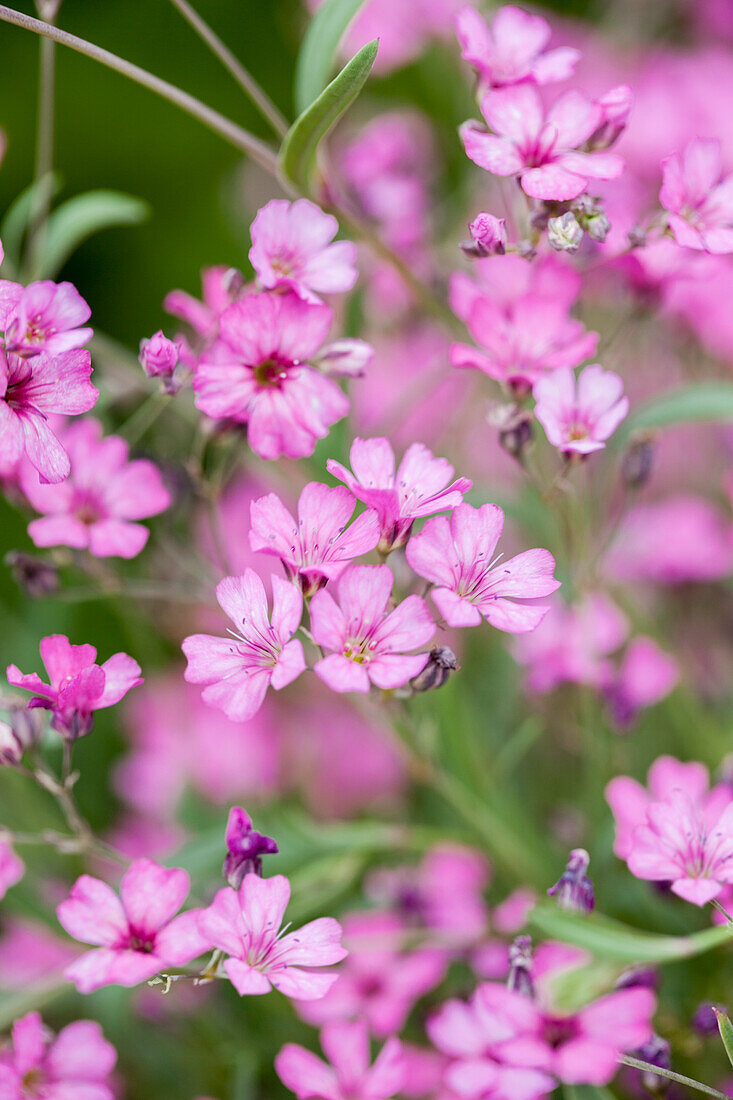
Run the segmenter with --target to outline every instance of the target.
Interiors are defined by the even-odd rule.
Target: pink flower
[[[101,1027],[96,1021],[80,1020],[65,1026],[56,1037],[46,1028],[38,1012],[32,1012],[14,1022],[12,1030],[12,1045],[0,1054],[0,1094],[8,1100],[20,1100],[25,1097],[41,1097],[50,1100],[113,1100],[115,1093],[109,1079],[117,1059],[115,1048],[104,1038]]]
[[[0,900],[4,897],[8,890],[22,879],[25,871],[25,865],[15,852],[12,846],[7,840],[0,838]]]
[[[292,638],[301,623],[302,597],[299,587],[272,576],[273,606],[271,621],[268,617],[268,602],[263,582],[251,568],[239,577],[226,577],[217,585],[217,601],[236,627],[229,639],[198,634],[185,639],[181,647],[189,662],[184,676],[188,682],[207,684],[201,696],[206,704],[223,710],[228,717],[237,721],[247,721],[260,709],[270,683],[277,691],[296,679],[306,666],[301,641]]]
[[[561,48],[543,52],[551,35],[550,25],[543,17],[529,14],[513,5],[501,6],[488,25],[474,7],[464,7],[456,16],[456,28],[462,57],[477,70],[484,87],[498,87],[528,82],[536,84],[545,84],[564,80],[571,77],[581,53],[574,48]]]
[[[503,528],[504,512],[495,504],[486,504],[477,509],[465,503],[455,508],[450,518],[437,517],[428,521],[422,531],[410,540],[406,552],[408,562],[413,570],[436,586],[431,595],[449,626],[477,626],[483,617],[496,628],[513,633],[522,633],[535,629],[549,609],[545,606],[516,604],[513,599],[529,599],[549,595],[561,585],[553,576],[555,566],[554,557],[545,549],[532,549],[504,562],[493,558]]]
[[[70,462],[65,450],[46,422],[50,413],[75,415],[89,411],[96,402],[99,393],[90,381],[91,361],[88,351],[72,350],[53,357],[41,353],[28,360],[12,355],[7,358],[0,352],[0,467],[11,468],[25,454],[44,482],[56,483],[64,480],[69,474]]]
[[[401,1043],[395,1037],[387,1041],[374,1062],[370,1066],[369,1035],[365,1022],[359,1021],[354,1023],[334,1022],[326,1025],[321,1032],[321,1044],[330,1064],[325,1063],[311,1052],[295,1044],[286,1044],[275,1058],[275,1069],[284,1085],[301,1100],[387,1100],[397,1095],[402,1089],[405,1072]]]
[[[91,417],[70,425],[58,435],[70,459],[70,475],[64,483],[53,485],[40,483],[37,473],[29,466],[21,466],[20,484],[31,505],[44,516],[29,523],[28,533],[37,547],[64,546],[88,550],[96,557],[117,556],[130,559],[140,553],[149,538],[148,528],[134,521],[156,515],[169,507],[171,499],[156,466],[148,460],[129,461],[129,447],[122,438],[115,436],[104,437],[101,423]]]
[[[332,475],[345,483],[354,496],[376,510],[381,524],[380,550],[385,553],[406,543],[415,519],[453,508],[462,501],[462,494],[471,488],[471,480],[462,477],[448,484],[454,471],[446,459],[436,458],[422,443],[413,443],[407,450],[396,471],[394,452],[388,440],[383,438],[364,439],[356,438],[351,446],[350,459],[353,472],[334,460],[327,460],[327,468]]]
[[[678,244],[690,248],[716,254],[733,252],[733,173],[722,179],[722,157],[720,140],[695,138],[689,142],[682,154],[676,153],[662,160],[663,180],[660,196],[661,205],[669,212],[667,221]]]
[[[475,122],[467,122],[460,129],[467,156],[485,170],[500,176],[518,176],[524,191],[534,198],[563,201],[576,198],[585,190],[591,179],[612,180],[623,174],[624,162],[617,154],[597,151],[585,152],[580,150],[604,122],[603,108],[575,90],[568,91],[558,98],[546,115],[537,89],[528,83],[488,92],[481,100],[481,112],[493,133],[488,133]]]
[[[308,364],[323,345],[332,321],[332,312],[326,305],[306,302],[293,293],[281,294],[263,292],[235,302],[223,312],[220,322],[221,339],[204,355],[196,370],[193,383],[197,406],[210,417],[229,418],[248,425],[248,440],[253,450],[262,458],[305,457],[312,453],[318,439],[325,438],[331,425],[348,413],[349,401],[335,383]]]
[[[564,453],[589,454],[605,447],[605,443],[628,413],[629,405],[628,397],[623,397],[623,381],[615,372],[605,371],[597,363],[583,369],[576,380],[571,367],[561,368],[536,381],[533,391],[536,401],[535,415],[544,428],[549,442]]]
[[[252,247],[248,256],[261,284],[267,289],[292,290],[307,301],[319,301],[318,295],[351,291],[358,276],[356,268],[357,251],[355,245],[348,241],[331,242],[338,231],[338,221],[305,198],[291,203],[286,200],[272,200],[259,210],[251,226]]]
[[[233,300],[242,283],[234,269],[222,265],[204,269],[202,276],[203,301],[194,298],[189,294],[181,290],[173,290],[164,298],[163,307],[168,313],[179,318],[187,323],[199,337],[207,341],[217,336],[219,317]]]
[[[670,693],[678,682],[680,673],[679,664],[673,657],[661,650],[653,639],[639,635],[629,643],[618,672],[605,687],[605,694],[616,723],[625,730],[632,726],[640,710],[658,703]]]
[[[13,307],[2,319],[5,335],[5,350],[23,357],[31,357],[43,352],[51,358],[84,346],[92,336],[92,328],[79,328],[90,317],[91,309],[70,282],[58,284],[51,281],[34,282],[14,294],[10,289],[18,285],[0,282],[0,297],[4,307],[10,297],[16,297]]]
[[[95,946],[66,968],[65,976],[75,983],[79,993],[89,993],[105,985],[135,986],[167,968],[185,965],[209,949],[212,943],[199,931],[197,909],[176,916],[189,892],[190,884],[188,873],[180,868],[167,869],[143,857],[133,862],[123,876],[120,888],[121,900],[109,885],[88,875],[82,875],[73,886],[69,897],[58,906],[57,915],[62,927],[75,939]]]
[[[336,974],[314,972],[306,968],[327,966],[341,961],[348,953],[341,945],[341,926],[333,918],[318,918],[292,933],[280,928],[290,896],[290,883],[280,874],[264,880],[255,874],[246,874],[238,891],[228,886],[218,891],[210,907],[200,912],[199,927],[204,937],[229,956],[223,964],[225,972],[240,995],[257,995],[269,992],[272,987],[295,1000],[310,1000],[322,997],[336,980]]]
[[[9,684],[35,693],[28,705],[52,711],[52,725],[57,731],[73,740],[89,733],[93,725],[93,712],[116,704],[134,687],[142,683],[140,665],[125,653],[116,653],[100,666],[96,663],[97,651],[93,645],[71,645],[67,636],[53,635],[41,639],[40,653],[51,683],[46,685],[37,674],[22,674],[15,664],[8,666],[6,673]]]
[[[363,513],[346,529],[355,507],[354,497],[348,489],[340,486],[331,488],[311,481],[303,490],[299,498],[297,523],[276,494],[271,493],[250,504],[251,527],[249,541],[253,552],[263,552],[279,557],[289,578],[298,580],[305,595],[311,595],[329,581],[336,580],[352,560],[374,549],[380,538],[380,523],[376,512],[370,509]]]
[[[350,914],[344,921],[344,942],[350,954],[339,970],[337,979],[322,999],[302,1004],[298,1013],[310,1024],[316,1027],[337,1020],[357,1020],[365,1022],[375,1036],[382,1038],[400,1032],[417,1001],[441,982],[446,972],[448,957],[446,952],[429,947],[408,947],[410,928],[396,914],[372,911]]]
[[[387,607],[394,581],[393,573],[387,565],[367,566],[354,565],[347,569],[338,582],[338,603],[327,589],[317,592],[311,603],[311,631],[316,644],[331,652],[315,664],[315,673],[334,691],[369,692],[370,683],[384,690],[394,689],[406,683],[420,672],[426,663],[429,654],[408,655],[404,652],[426,644],[434,634],[435,626],[426,604],[419,596],[410,595],[389,613]]]
[[[562,1014],[500,984],[491,982],[480,985],[468,1005],[456,1000],[448,1002],[428,1024],[429,1035],[438,1048],[455,1059],[444,1078],[449,1087],[467,1097],[489,1097],[493,1100],[534,1100],[556,1087],[552,1075],[563,1083],[603,1085],[612,1079],[618,1066],[618,1053],[635,1049],[651,1037],[651,1017],[656,1006],[653,992],[642,988],[624,989],[601,998],[573,1014]]]

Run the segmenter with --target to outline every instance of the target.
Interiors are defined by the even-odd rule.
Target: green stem
[[[119,428],[117,434],[126,440],[131,448],[135,446],[168,406],[171,400],[171,395],[162,390],[157,390],[150,394]]]
[[[687,1086],[697,1091],[720,1100],[729,1100],[727,1095],[695,1080],[670,1070],[662,1068],[626,1055],[619,1055],[617,1059],[620,1063],[670,1080]]]
[[[34,188],[35,199],[27,241],[26,264],[32,278],[37,277],[42,257],[51,202],[51,189],[43,186],[43,181],[50,178],[53,170],[55,111],[55,43],[47,38],[41,38],[39,45],[39,73]],[[60,6],[60,0],[36,0],[37,11],[53,25]]]
[[[288,133],[289,124],[266,93],[232,52],[186,0],[170,0],[173,5],[220,61],[270,124],[277,135],[282,138]]]
[[[193,116],[241,150],[249,155],[271,174],[277,175],[277,155],[267,144],[189,94],[134,64],[104,49],[42,21],[0,4],[0,20],[33,32],[76,51],[102,64],[154,92]]]

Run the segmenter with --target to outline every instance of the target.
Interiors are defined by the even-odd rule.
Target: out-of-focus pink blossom
[[[73,739],[83,736],[92,730],[94,711],[116,704],[134,687],[142,683],[140,665],[125,653],[117,653],[101,665],[96,664],[97,650],[92,644],[72,645],[66,636],[52,635],[40,640],[40,653],[51,683],[46,685],[37,674],[22,674],[16,665],[8,666],[6,674],[10,685],[35,693],[28,705],[52,711],[52,725],[63,735]]]
[[[419,596],[410,595],[391,611],[386,610],[395,579],[388,565],[368,566],[354,565],[344,572],[337,585],[337,601],[327,589],[317,592],[311,601],[311,630],[315,643],[330,652],[315,664],[316,674],[334,691],[368,692],[371,684],[386,690],[404,685],[421,671],[427,660],[427,653],[410,654],[406,652],[427,644],[434,634],[435,625],[426,604]]]
[[[689,142],[682,154],[676,153],[662,161],[663,183],[660,192],[661,205],[668,211],[668,224],[678,244],[689,248],[714,253],[733,253],[733,173],[722,179],[722,152],[719,140],[706,140],[697,138]]]
[[[518,176],[526,194],[539,199],[564,201],[578,197],[587,187],[591,179],[610,180],[618,178],[624,170],[624,162],[617,154],[600,151],[582,151],[582,147],[604,123],[603,108],[575,90],[564,93],[546,113],[537,89],[528,83],[489,91],[481,100],[481,111],[492,133],[472,122],[465,123],[460,130],[467,156],[485,170],[500,176]]]
[[[461,9],[456,18],[456,29],[463,59],[475,68],[484,86],[498,87],[528,82],[538,84],[545,84],[565,80],[572,75],[580,55],[577,49],[567,47],[544,51],[552,32],[549,23],[541,16],[532,15],[512,5],[502,5],[488,25],[474,7],[468,6]]]
[[[324,438],[332,425],[348,412],[349,401],[335,383],[308,364],[323,346],[332,320],[332,312],[326,305],[306,302],[293,293],[262,292],[240,300],[227,307],[220,319],[221,338],[203,356],[196,369],[193,383],[197,406],[213,418],[228,418],[248,425],[248,440],[253,450],[263,458],[304,457],[311,454],[318,439]]]
[[[566,315],[580,295],[582,284],[581,276],[569,263],[551,253],[536,258],[532,263],[516,255],[482,259],[472,264],[470,274],[463,271],[454,272],[450,280],[450,306],[459,318],[467,322],[477,301],[486,300],[500,308],[504,316],[510,317],[516,303],[525,298],[551,299],[563,306]]]
[[[133,862],[122,878],[119,897],[109,885],[88,875],[82,875],[73,886],[70,896],[57,907],[57,916],[62,926],[75,939],[93,945],[94,949],[84,954],[66,969],[65,976],[75,983],[79,992],[88,993],[103,986],[113,984],[129,987],[140,984],[162,970],[186,964],[210,948],[211,942],[198,929],[199,910],[192,910],[176,916],[189,892],[190,884],[188,873],[180,868],[167,869],[148,859],[140,859]]]
[[[298,582],[306,595],[311,595],[329,581],[336,580],[352,560],[374,549],[380,538],[380,523],[377,513],[372,508],[363,513],[347,528],[355,507],[354,495],[346,488],[326,486],[312,481],[302,490],[298,503],[298,517],[297,522],[274,492],[253,502],[250,507],[251,527],[249,535],[250,546],[254,552],[262,552],[279,557],[288,576]]]
[[[24,288],[0,280],[0,325],[5,331],[5,350],[21,357],[32,357],[44,353],[51,358],[84,346],[92,336],[92,329],[79,327],[92,315],[90,308],[72,284],[67,282],[59,284],[49,281],[34,282]]]
[[[226,577],[217,586],[217,602],[236,627],[229,638],[200,634],[190,636],[181,644],[188,661],[185,677],[188,682],[206,684],[201,696],[206,704],[220,708],[232,720],[243,721],[252,717],[260,708],[269,685],[278,691],[297,678],[306,666],[301,642],[293,637],[300,624],[302,612],[302,596],[299,587],[272,576],[273,608],[270,620],[266,591],[261,578],[250,568],[241,577]]]
[[[606,569],[612,577],[628,581],[648,581],[664,584],[679,584],[692,581],[712,581],[727,576],[733,566],[733,551],[728,524],[714,505],[703,498],[680,493],[654,503],[637,505],[627,513],[606,559]]]
[[[597,363],[583,369],[577,379],[569,367],[561,368],[538,380],[532,389],[536,400],[535,415],[545,429],[549,442],[564,453],[589,454],[605,447],[605,443],[628,413],[629,401],[623,394],[623,380],[614,372],[606,371]]]
[[[240,995],[257,995],[269,992],[273,986],[285,995],[298,1000],[311,1000],[323,997],[336,979],[336,974],[316,972],[309,968],[329,966],[342,960],[348,952],[341,946],[342,927],[333,918],[318,918],[292,933],[280,928],[290,896],[290,885],[286,877],[279,875],[264,879],[255,874],[246,874],[238,891],[226,886],[217,893],[212,904],[198,915],[201,936],[229,956],[224,963],[225,972]]]
[[[604,690],[615,721],[623,728],[632,726],[639,711],[662,700],[673,690],[679,679],[680,672],[678,662],[660,648],[654,640],[645,636],[638,636],[629,643],[618,671]]]
[[[0,1094],[8,1100],[21,1100],[25,1097],[42,1097],[48,1100],[66,1100],[73,1097],[77,1100],[113,1100],[115,1094],[109,1079],[117,1059],[115,1048],[104,1038],[101,1027],[96,1021],[80,1020],[67,1025],[55,1036],[46,1028],[38,1012],[32,1012],[14,1022],[12,1030],[12,1045],[0,1054]]]
[[[77,415],[89,411],[97,402],[98,392],[90,382],[91,360],[89,353],[82,350],[72,350],[53,356],[41,353],[28,359],[0,354],[0,469],[11,470],[25,454],[44,482],[58,483],[68,476],[70,468],[69,456],[48,424],[49,414]]]
[[[291,203],[286,200],[272,200],[259,210],[251,226],[252,247],[248,256],[261,284],[268,289],[291,290],[307,300],[318,301],[319,295],[345,292],[351,290],[357,278],[356,262],[357,254],[356,246],[348,241],[331,242],[338,231],[338,221],[305,198]]]
[[[452,508],[461,503],[463,494],[471,488],[471,480],[461,477],[449,484],[454,471],[446,459],[436,457],[421,443],[412,443],[395,471],[395,456],[389,440],[382,438],[364,439],[356,438],[350,449],[351,471],[335,460],[328,460],[327,467],[332,475],[345,483],[353,495],[377,512],[381,526],[380,549],[384,552],[402,546],[406,542],[415,519]]]
[[[24,863],[16,854],[12,846],[7,840],[0,838],[0,899],[4,897],[8,890],[22,879],[25,869]]]
[[[189,294],[181,290],[173,290],[164,298],[163,307],[168,313],[186,322],[198,337],[205,341],[213,339],[217,335],[219,319],[224,311],[232,302],[241,286],[241,276],[238,280],[233,269],[222,265],[204,269],[202,273],[202,300],[195,299]]]
[[[326,1063],[308,1050],[295,1044],[286,1044],[275,1058],[275,1069],[283,1084],[301,1100],[387,1100],[397,1095],[402,1088],[405,1073],[401,1043],[395,1037],[387,1041],[374,1062],[370,1065],[369,1035],[366,1024],[359,1021],[352,1023],[335,1022],[326,1025],[321,1032],[321,1045],[330,1063]]]
[[[30,464],[20,467],[20,484],[30,503],[43,517],[30,522],[28,532],[36,547],[65,546],[88,550],[96,557],[117,556],[130,559],[141,552],[149,538],[149,529],[136,521],[158,514],[170,506],[171,498],[155,465],[146,459],[129,460],[129,447],[121,437],[113,436],[103,437],[103,425],[92,417],[69,425],[58,435],[70,461],[70,476],[61,484],[43,484]]]
[[[516,599],[531,599],[549,595],[561,585],[554,577],[555,560],[547,550],[537,549],[526,551],[505,562],[493,557],[503,528],[504,513],[497,505],[487,504],[477,509],[464,503],[454,509],[451,517],[435,517],[427,522],[422,532],[411,539],[406,552],[408,563],[420,575],[435,585],[432,596],[446,622],[452,626],[474,626],[480,624],[482,616],[496,628],[514,633],[535,630],[549,607],[516,603]]]
[[[0,989],[25,990],[39,983],[61,978],[64,969],[77,954],[64,938],[50,931],[47,925],[24,919],[8,916],[3,919],[3,932],[0,938]]]

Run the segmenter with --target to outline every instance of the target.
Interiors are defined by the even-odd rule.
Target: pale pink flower
[[[301,1100],[388,1100],[400,1092],[404,1083],[405,1069],[400,1041],[393,1037],[387,1041],[374,1062],[370,1064],[369,1033],[363,1020],[351,1023],[335,1022],[327,1024],[320,1033],[321,1045],[330,1063],[325,1062],[308,1050],[296,1044],[286,1044],[275,1058],[275,1069],[283,1084]]]
[[[546,84],[564,80],[571,77],[581,53],[575,48],[558,48],[544,52],[551,34],[550,24],[542,16],[532,15],[512,5],[502,5],[489,23],[471,6],[463,7],[456,17],[456,27],[462,57],[476,69],[484,87],[498,87],[522,83]]]
[[[660,192],[661,205],[668,211],[667,221],[677,243],[682,246],[715,254],[733,252],[733,173],[722,179],[722,154],[720,140],[695,138],[689,142],[682,154],[676,153],[662,160],[663,182]]]
[[[363,439],[355,438],[350,451],[351,471],[335,460],[327,460],[327,468],[332,475],[345,483],[353,495],[378,513],[381,526],[380,550],[387,552],[402,545],[406,542],[415,519],[453,508],[462,501],[462,495],[472,487],[468,478],[459,478],[449,484],[455,470],[446,459],[434,457],[431,451],[421,443],[412,443],[396,470],[394,451],[386,438]]]
[[[80,1020],[67,1025],[55,1036],[46,1028],[38,1012],[32,1012],[14,1022],[12,1030],[12,1044],[0,1053],[0,1094],[8,1100],[21,1100],[25,1097],[41,1097],[45,1100],[112,1100],[115,1094],[110,1078],[117,1059],[115,1048],[104,1038],[101,1027],[96,1021]]]
[[[259,210],[251,226],[252,247],[248,256],[261,284],[268,289],[291,290],[308,301],[319,301],[319,295],[346,292],[354,286],[358,273],[356,269],[357,249],[353,243],[345,241],[331,243],[339,228],[336,218],[323,212],[319,207],[307,199],[292,201],[273,199]]]
[[[421,947],[407,946],[411,930],[400,917],[393,913],[371,911],[349,914],[343,921],[344,943],[349,953],[333,985],[321,1000],[305,1003],[299,1007],[299,1014],[311,1025],[320,1026],[335,1020],[357,1020],[365,1022],[374,1035],[381,1038],[398,1033],[403,1028],[412,1009],[418,1000],[441,982],[447,969],[448,957],[447,952],[427,946]]]
[[[40,653],[51,683],[46,685],[37,674],[22,674],[16,665],[8,666],[6,673],[9,684],[34,693],[28,705],[32,708],[39,707],[52,712],[52,724],[56,730],[72,739],[87,735],[93,727],[93,712],[116,704],[134,687],[142,683],[140,666],[128,655],[120,652],[111,657],[101,665],[97,664],[97,649],[90,644],[72,645],[64,635],[50,635],[40,641]]]
[[[76,951],[65,938],[51,931],[46,924],[26,919],[16,918],[8,915],[3,918],[3,930],[0,936],[0,989],[25,990],[38,984],[44,984],[50,980],[61,979],[64,968],[76,955]]]
[[[711,501],[688,494],[680,494],[631,508],[624,518],[606,559],[606,569],[611,576],[626,581],[640,581],[674,585],[689,582],[712,581],[729,575],[733,566],[733,546],[731,542],[729,521]]]
[[[550,443],[565,453],[589,454],[605,447],[605,443],[628,413],[629,401],[623,394],[623,381],[615,372],[605,371],[599,364],[592,364],[581,371],[577,378],[570,367],[560,368],[549,375],[541,378],[534,385],[533,392],[536,399],[535,415],[544,428]]]
[[[347,528],[355,507],[354,495],[345,487],[329,487],[312,481],[302,490],[298,503],[298,517],[297,522],[276,494],[271,493],[252,502],[250,506],[251,527],[249,541],[253,552],[263,552],[279,557],[289,578],[297,580],[306,595],[311,595],[329,581],[336,580],[352,560],[374,549],[380,538],[380,523],[377,513],[371,509],[364,512]]]
[[[372,683],[378,688],[389,690],[405,684],[422,670],[428,658],[427,652],[410,655],[406,652],[427,644],[434,634],[435,625],[425,602],[417,595],[408,596],[392,612],[387,609],[394,582],[394,575],[388,565],[366,566],[353,565],[344,572],[337,585],[338,603],[327,589],[317,592],[311,602],[311,630],[315,643],[330,652],[315,664],[315,673],[334,691],[368,692]]]
[[[107,883],[83,874],[73,886],[69,897],[57,907],[57,916],[62,926],[72,937],[95,947],[66,968],[65,976],[75,983],[79,992],[88,993],[107,985],[135,986],[166,969],[183,966],[209,949],[212,943],[198,930],[199,909],[176,915],[189,893],[190,883],[188,873],[180,868],[168,869],[144,858],[133,862],[122,877],[119,897]]]
[[[457,271],[450,277],[449,298],[451,309],[467,324],[476,301],[485,300],[499,307],[505,317],[510,318],[516,303],[523,299],[551,299],[562,305],[566,315],[581,294],[582,278],[577,270],[555,253],[539,256],[531,262],[512,253],[503,257],[487,257],[471,264],[471,273]]]
[[[640,710],[655,704],[668,696],[679,680],[680,671],[678,662],[670,655],[664,652],[653,639],[645,636],[638,636],[629,643],[618,670],[603,690],[616,723],[626,730],[633,724]]]
[[[537,88],[527,83],[487,92],[481,101],[481,110],[492,134],[474,122],[467,122],[460,129],[467,157],[486,170],[500,176],[518,176],[526,194],[539,199],[564,201],[578,197],[587,187],[591,179],[612,180],[623,174],[624,162],[617,154],[600,151],[582,152],[583,146],[604,123],[604,109],[576,90],[563,93],[546,114]]]
[[[83,347],[92,336],[92,328],[79,328],[91,315],[90,308],[71,283],[56,284],[50,280],[32,283],[18,292],[11,290],[18,285],[3,283],[0,287],[1,313],[6,314],[0,320],[5,332],[5,350],[23,357],[32,357],[44,352],[50,358]],[[15,300],[12,308],[6,313],[6,307],[15,295]]]
[[[48,424],[48,415],[54,413],[75,415],[89,411],[97,402],[98,392],[90,382],[91,360],[88,351],[73,350],[51,357],[42,353],[28,359],[0,354],[0,467],[7,469],[18,463],[24,452],[44,482],[58,483],[68,476],[70,468],[68,455]]]
[[[25,871],[25,865],[15,852],[12,846],[7,840],[0,838],[0,900],[4,897],[8,890],[22,879]]]
[[[504,523],[504,512],[495,504],[486,504],[477,509],[465,503],[455,508],[450,518],[436,517],[428,521],[422,531],[410,540],[406,552],[408,562],[413,570],[436,586],[430,594],[449,626],[478,626],[482,616],[496,628],[516,634],[534,630],[548,611],[549,607],[516,603],[515,599],[531,599],[548,595],[561,586],[554,576],[555,561],[549,551],[540,548],[526,551],[504,562],[494,556]]]
[[[199,914],[199,926],[203,937],[228,956],[223,965],[225,972],[240,995],[257,995],[267,993],[274,987],[287,996],[297,1000],[311,1000],[323,997],[336,979],[336,974],[316,972],[310,968],[328,966],[342,960],[348,952],[341,946],[342,927],[333,918],[319,918],[292,932],[280,927],[290,898],[290,884],[286,877],[279,875],[264,879],[251,872],[245,876],[238,891],[228,886],[218,891],[211,905]]]
[[[348,412],[349,402],[337,385],[309,364],[324,344],[333,316],[329,306],[302,301],[296,294],[263,292],[240,300],[227,307],[220,319],[221,338],[205,354],[196,368],[193,384],[197,406],[207,415],[247,424],[249,445],[261,458],[304,457],[312,453],[318,439],[325,438],[331,426]]]
[[[251,569],[247,569],[241,576],[224,578],[216,587],[217,601],[236,627],[229,638],[200,634],[187,637],[181,646],[189,662],[184,677],[190,683],[207,684],[202,693],[204,702],[223,711],[231,719],[241,722],[250,718],[260,709],[269,685],[278,691],[297,678],[305,667],[302,643],[293,637],[300,624],[303,603],[300,588],[275,576],[272,577],[273,609],[269,618],[267,597],[262,579]]]
[[[19,483],[31,505],[44,516],[29,523],[28,533],[37,547],[70,546],[76,549],[87,549],[96,557],[117,556],[130,559],[141,552],[149,538],[149,529],[136,521],[158,514],[170,506],[171,498],[155,465],[147,460],[129,460],[129,446],[120,436],[103,437],[103,425],[92,417],[69,425],[58,436],[70,459],[70,475],[63,483],[53,485],[40,483],[38,475],[30,465],[21,465]]]

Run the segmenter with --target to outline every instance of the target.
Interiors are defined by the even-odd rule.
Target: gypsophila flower
[[[463,58],[475,68],[484,87],[496,87],[524,83],[545,84],[564,80],[571,76],[580,57],[579,51],[568,47],[555,49],[544,52],[551,33],[550,25],[542,16],[532,15],[512,5],[501,5],[488,25],[474,7],[462,7],[456,18],[456,27]]]
[[[113,1100],[115,1095],[110,1078],[117,1060],[116,1050],[104,1037],[100,1026],[96,1021],[80,1020],[66,1025],[55,1037],[46,1026],[37,1012],[31,1012],[14,1022],[12,1030],[12,1044],[0,1054],[0,1095],[8,1100],[19,1100],[35,1097],[52,1100]]]
[[[668,211],[667,221],[676,241],[683,246],[712,253],[729,253],[733,251],[733,173],[722,179],[722,152],[719,140],[706,140],[697,138],[689,142],[682,154],[676,153],[662,161],[663,182],[660,194],[661,205]]]
[[[0,325],[5,331],[5,351],[23,357],[32,357],[42,353],[52,357],[83,347],[91,338],[93,329],[80,327],[91,315],[90,308],[72,284],[67,282],[58,284],[49,280],[32,283],[25,288],[2,281],[0,296],[4,317],[0,318]],[[6,308],[15,295],[15,300],[9,313]]]
[[[623,394],[623,380],[614,372],[606,371],[597,363],[583,369],[577,378],[569,367],[559,369],[537,381],[533,389],[536,400],[535,416],[544,427],[549,441],[563,452],[585,455],[604,448],[606,442],[629,412],[629,400]]]
[[[321,1033],[321,1045],[331,1064],[325,1063],[311,1052],[295,1044],[286,1044],[275,1059],[275,1068],[284,1085],[301,1100],[387,1100],[399,1094],[405,1080],[405,1067],[401,1043],[394,1037],[387,1041],[374,1062],[370,1065],[369,1036],[365,1023],[359,1021],[352,1023],[334,1022],[325,1026]]]

